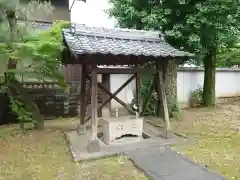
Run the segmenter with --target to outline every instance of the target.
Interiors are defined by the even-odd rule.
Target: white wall
[[[181,104],[182,103],[188,102],[189,97],[192,91],[196,90],[198,87],[199,86],[203,86],[204,76],[204,75],[203,71],[197,71],[199,70],[193,71],[195,70],[189,70],[193,68],[180,68],[182,69],[178,71],[177,76],[177,90],[178,100]]]
[[[112,93],[113,93],[119,89],[132,75],[126,74],[114,74],[110,75],[110,88]],[[134,80],[121,91],[120,92],[117,96],[120,99],[124,102],[130,104],[133,98],[133,87],[135,84],[135,80]],[[123,106],[119,104],[119,103],[114,100],[112,100],[111,103],[111,107],[114,108],[119,108]]]
[[[178,98],[179,102],[188,102],[189,97],[191,93],[191,91],[193,91],[199,86],[197,85],[203,86],[204,76],[204,70],[201,68],[179,68],[178,75],[177,83],[178,91]],[[216,73],[216,97],[232,97],[239,96],[240,94],[240,85],[238,81],[240,77],[240,69],[224,68],[217,68]]]
[[[178,100],[181,105],[186,106],[188,103],[189,98],[192,91],[196,90],[198,86],[203,86],[204,76],[204,70],[201,68],[192,68],[179,68],[177,76],[177,90]],[[240,96],[240,83],[238,83],[240,78],[240,69],[217,68],[216,73],[216,97],[231,97]],[[111,75],[110,80],[111,88],[111,92],[115,92],[131,75],[118,75],[114,74],[116,75]],[[126,87],[118,96],[121,100],[127,103],[133,98],[132,92],[132,88],[135,83],[133,82],[130,86]],[[114,101],[112,101],[112,108],[118,108],[122,106]]]

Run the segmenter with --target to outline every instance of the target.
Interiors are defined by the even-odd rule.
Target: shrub
[[[173,105],[173,107],[171,109],[170,117],[173,118],[178,119],[180,114],[180,106],[178,102],[175,102]]]
[[[202,101],[203,88],[200,86],[198,86],[197,89],[191,92],[190,97],[189,103],[190,107],[196,107],[200,105],[201,105]]]

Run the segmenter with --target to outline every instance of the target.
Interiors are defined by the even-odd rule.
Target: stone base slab
[[[137,118],[134,116],[124,116],[126,117],[110,118],[102,118],[103,126],[102,130],[103,132],[103,142],[106,144],[112,144],[116,139],[121,137],[124,135],[134,135],[140,137],[142,137],[143,129],[143,118]]]
[[[88,144],[87,149],[89,153],[100,152],[100,145],[99,140],[89,140]]]

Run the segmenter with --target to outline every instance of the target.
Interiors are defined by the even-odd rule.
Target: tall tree
[[[234,35],[236,37],[238,30],[239,10],[240,6],[237,0],[164,0],[160,1],[156,0],[148,0],[144,1],[140,0],[110,0],[112,6],[109,10],[110,15],[116,18],[121,27],[131,27],[139,29],[150,29],[159,30],[164,34],[166,39],[169,43],[177,48],[197,54],[196,58],[191,62],[200,65],[204,65],[205,69],[204,76],[203,105],[210,106],[215,104],[215,81],[216,57],[220,49],[225,49],[235,41]],[[176,66],[170,65],[173,67],[172,71],[176,71]]]
[[[32,24],[27,21],[29,16],[36,10],[40,10],[44,13],[51,13],[52,8],[50,4],[47,2],[40,3],[36,1],[31,1],[26,5],[22,6],[18,0],[0,0],[0,41],[1,65],[5,64],[7,67],[1,66],[1,72],[0,76],[1,82],[1,90],[7,93],[11,101],[12,109],[18,116],[21,121],[28,120],[34,121],[35,127],[40,129],[43,128],[43,119],[36,105],[32,99],[21,85],[18,79],[16,78],[19,74],[23,75],[27,74],[36,78],[44,76],[52,80],[56,80],[61,85],[65,85],[63,76],[61,72],[60,68],[55,68],[60,65],[59,56],[60,58],[62,47],[63,49],[61,38],[60,27],[51,30],[40,34],[34,31]]]

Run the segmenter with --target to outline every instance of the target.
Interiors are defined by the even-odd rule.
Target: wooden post
[[[136,93],[135,91],[136,95],[136,104],[137,108],[136,117],[139,118],[140,116],[140,80],[139,73],[134,74],[136,75]],[[138,68],[138,66],[135,67]]]
[[[95,68],[92,69],[91,78],[91,88],[92,86],[91,91],[91,109],[92,125],[92,139],[95,140],[97,139],[97,73]]]
[[[88,145],[88,152],[92,153],[93,152],[99,152],[100,150],[100,146],[97,135],[97,125],[98,127],[97,118],[97,73],[96,68],[97,68],[96,64],[93,64],[91,70],[92,68],[91,77],[91,126],[92,124],[91,130],[92,130],[91,134],[91,138]]]
[[[162,102],[162,96],[161,98],[160,94],[158,94],[158,99],[156,107],[156,112],[155,116],[158,117],[160,117],[164,119],[164,112]],[[155,82],[154,87],[156,92],[158,92],[159,87],[160,89],[160,84],[158,80],[158,72],[155,77]]]
[[[91,97],[91,79],[90,82],[88,85],[88,89],[86,95],[85,103],[84,110],[84,123],[85,123],[90,119],[87,117],[85,118],[87,107],[88,109],[88,103]],[[88,113],[87,115],[89,115],[91,117]]]
[[[158,92],[158,96],[162,98],[158,98],[161,104],[162,104],[163,110],[163,117],[166,124],[166,138],[170,138],[174,135],[173,134],[171,127],[169,118],[169,114],[167,105],[167,101],[165,91],[165,87],[163,79],[163,76],[162,67],[161,67],[159,62],[156,62],[157,76],[157,81],[158,85],[157,86]]]
[[[86,72],[87,74],[86,69],[86,65],[83,64],[81,70],[82,71],[81,74],[81,82],[80,97],[80,125],[82,125],[86,122],[84,122],[85,112],[85,107],[86,105],[85,106],[86,101],[85,103],[86,86],[86,74],[87,76]]]

